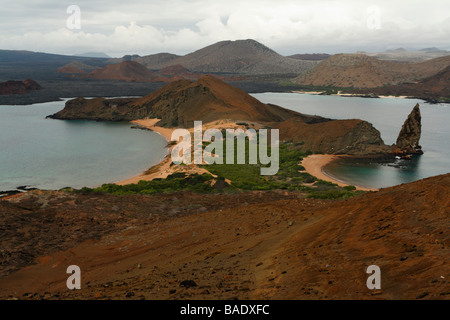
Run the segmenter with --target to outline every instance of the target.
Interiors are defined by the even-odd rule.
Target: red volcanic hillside
[[[330,86],[342,88],[373,88],[410,82],[418,81],[432,76],[450,66],[450,56],[441,57],[422,62],[410,63],[404,63],[380,60],[363,54],[336,54],[321,62],[306,74],[297,78],[299,84],[318,86]]]
[[[34,191],[23,194],[8,202],[0,200],[0,218],[2,247],[0,253],[0,299],[15,297],[19,299],[160,299],[410,299],[448,299],[450,294],[447,277],[449,273],[449,240],[450,173],[337,202],[321,199],[309,199],[298,193],[280,192],[260,192],[205,194],[180,192],[145,195],[82,194],[58,191]],[[80,260],[84,287],[80,290],[66,290],[66,267]],[[377,264],[381,270],[381,290],[368,290],[366,267]],[[197,286],[185,288],[181,285],[184,280],[194,280]]]
[[[88,74],[87,77],[95,79],[120,80],[131,81],[149,81],[154,77],[154,73],[139,63],[134,61],[126,61],[115,64],[108,65],[103,68],[95,70]]]
[[[414,83],[407,83],[391,86],[382,87],[370,90],[362,90],[359,92],[366,93],[368,92],[383,95],[402,95],[416,97],[424,97],[425,99],[434,98],[438,99],[443,97],[448,99],[450,96],[450,66],[432,76],[426,78]]]

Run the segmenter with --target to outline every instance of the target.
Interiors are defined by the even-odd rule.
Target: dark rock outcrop
[[[0,83],[0,95],[19,94],[25,94],[30,92],[34,90],[40,90],[42,87],[35,81],[31,79],[26,79],[28,80],[20,81],[14,81],[12,80]]]
[[[75,99],[72,99],[66,102],[64,109],[52,115],[48,116],[48,118],[67,120],[75,120],[77,119],[103,121],[129,121],[137,119],[144,118],[146,115],[130,105],[134,99],[120,98],[111,99],[99,98],[87,99],[80,97]]]
[[[366,121],[356,119],[344,120],[334,120],[317,123],[307,123],[297,118],[291,118],[274,127],[280,130],[280,139],[286,141],[291,140],[296,143],[301,143],[304,151],[309,150],[315,153],[336,154],[365,155],[373,155],[391,152],[390,148],[384,144],[379,131]]]
[[[419,104],[416,105],[411,112],[408,117],[405,121],[402,127],[396,142],[395,147],[396,148],[395,152],[402,154],[423,154],[422,148],[419,144],[420,139],[421,135],[421,116],[420,111]]]

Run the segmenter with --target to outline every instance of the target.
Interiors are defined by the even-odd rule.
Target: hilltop
[[[230,73],[251,75],[266,74],[298,74],[306,72],[317,63],[313,61],[298,60],[282,56],[271,49],[254,40],[248,39],[249,40],[226,41],[222,41],[206,47],[181,57],[167,56],[167,61],[162,62],[153,55],[136,59],[150,69],[158,69],[174,65],[180,65],[192,71],[211,73]]]
[[[364,90],[354,91],[361,93],[372,93],[380,95],[405,96],[421,98],[422,99],[433,102],[446,101],[448,102],[450,98],[450,65],[443,70],[434,75],[413,83],[406,83],[390,86],[386,86],[379,88],[374,88],[370,90]]]
[[[373,88],[409,82],[416,82],[436,74],[450,65],[450,56],[441,57],[422,62],[412,63],[396,62],[380,60],[363,54],[337,54],[321,62],[306,74],[298,77],[297,82],[303,85],[322,86],[320,87],[328,86],[342,88]]]
[[[26,79],[28,80],[18,81],[14,81],[12,80],[0,83],[0,95],[25,94],[35,90],[39,90],[43,88],[35,81],[31,79]]]
[[[81,98],[68,101],[64,109],[51,117],[59,119],[84,119],[116,121],[141,119],[146,117],[161,118],[159,125],[167,127],[182,126],[188,127],[192,126],[194,120],[201,120],[207,122],[223,119],[228,119],[265,122],[269,123],[278,122],[299,114],[276,106],[263,104],[243,91],[224,82],[212,76],[205,76],[194,82],[187,80],[175,81],[152,93],[141,98],[125,99],[104,99],[100,98],[89,100]]]

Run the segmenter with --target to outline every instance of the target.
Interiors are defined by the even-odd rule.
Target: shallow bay
[[[13,190],[20,186],[28,186],[43,189],[57,189],[68,186],[78,188],[85,186],[96,186],[105,183],[119,181],[138,174],[161,161],[168,152],[166,139],[155,132],[131,129],[131,123],[120,123],[85,121],[70,121],[46,119],[45,117],[58,111],[64,107],[64,101],[59,101],[23,106],[0,106],[0,190]]]
[[[379,163],[371,161],[340,160],[331,164],[324,169],[326,173],[347,183],[369,188],[378,188],[391,186],[414,181],[424,178],[450,172],[450,150],[449,146],[450,130],[450,104],[429,104],[417,99],[383,98],[368,98],[333,96],[327,96],[293,93],[261,93],[252,95],[264,103],[272,103],[301,113],[318,115],[334,119],[362,119],[370,122],[379,130],[385,143],[389,145],[394,143],[404,122],[416,103],[419,103],[422,117],[422,134],[420,142],[423,148],[424,154],[415,158],[411,161],[405,161],[401,160],[394,163]]]

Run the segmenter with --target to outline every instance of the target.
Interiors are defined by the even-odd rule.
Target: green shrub
[[[337,186],[337,184],[327,181],[321,180],[319,180],[313,184],[316,186]]]
[[[320,180],[306,172],[304,167],[299,164],[312,151],[301,152],[301,144],[284,143],[279,146],[279,169],[276,175],[270,176],[262,176],[260,171],[263,164],[248,164],[248,138],[246,144],[246,164],[216,164],[202,166],[218,178],[214,178],[211,174],[195,174],[189,175],[183,172],[171,174],[165,180],[160,178],[149,181],[142,180],[135,184],[121,186],[114,184],[105,184],[95,189],[83,188],[74,192],[85,193],[106,193],[119,195],[130,194],[150,194],[188,190],[201,193],[222,192],[223,187],[214,189],[214,180],[223,181],[228,178],[232,184],[224,189],[228,192],[236,192],[240,190],[286,190],[308,192],[308,197],[326,199],[342,199],[351,197],[360,194],[352,187],[341,188],[330,182]],[[315,183],[311,187],[303,185],[306,183]],[[224,157],[226,157],[226,147],[224,146]],[[237,155],[235,154],[235,163],[237,162]],[[204,142],[203,147],[209,144]],[[270,146],[268,152],[271,153]]]

